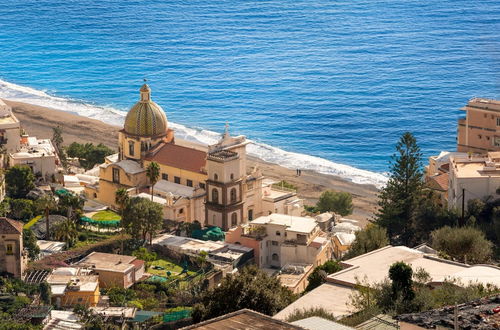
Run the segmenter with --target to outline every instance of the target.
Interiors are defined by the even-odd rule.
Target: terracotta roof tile
[[[427,182],[427,185],[432,188],[444,191],[447,191],[449,186],[449,174],[447,173],[443,173],[429,178]]]
[[[5,217],[1,217],[0,220],[0,233],[3,234],[22,234],[23,230],[23,225],[21,222],[10,219]]]
[[[204,169],[206,162],[206,152],[195,149],[182,146],[171,143],[165,143],[160,147],[152,151],[145,159],[149,161],[153,161],[160,164],[198,173],[206,174]]]

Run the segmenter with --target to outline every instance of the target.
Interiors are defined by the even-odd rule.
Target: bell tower
[[[205,205],[205,213],[206,225],[211,226],[217,226],[221,228],[225,231],[242,223],[243,219],[244,201],[243,182],[246,175],[246,141],[245,136],[231,137],[229,133],[228,125],[226,124],[225,132],[221,140],[216,144],[209,147],[206,164],[208,177],[206,183],[206,187],[207,197]]]

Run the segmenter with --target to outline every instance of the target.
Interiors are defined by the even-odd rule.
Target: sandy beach
[[[117,146],[118,134],[120,127],[107,124],[98,120],[88,118],[63,111],[14,101],[3,100],[12,107],[14,113],[21,123],[24,130],[30,135],[49,139],[52,135],[52,128],[60,125],[63,129],[64,144],[68,145],[73,142],[85,143],[90,142],[95,144],[102,143],[116,150]],[[349,218],[358,219],[363,226],[371,218],[376,206],[376,200],[377,188],[372,185],[366,185],[356,184],[334,176],[326,175],[311,171],[303,171],[300,177],[295,176],[295,169],[289,169],[254,158],[249,158],[248,167],[259,166],[265,176],[280,180],[285,180],[297,186],[299,196],[305,199],[305,204],[313,205],[323,190],[330,189],[352,193],[355,208],[353,213]]]

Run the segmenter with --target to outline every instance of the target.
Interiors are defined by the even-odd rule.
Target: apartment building
[[[457,156],[450,157],[449,185],[448,192],[448,207],[461,209],[463,203],[466,210],[468,201],[472,199],[482,199],[486,197],[491,196],[498,198],[500,190],[500,152],[490,152],[485,155]]]
[[[256,264],[262,268],[282,268],[290,264],[311,264],[315,267],[332,258],[333,254],[333,250],[331,240],[321,231],[317,222],[313,218],[299,217],[274,213],[269,215],[260,217],[246,224],[230,230],[226,235],[226,242],[236,244],[240,244],[254,249],[254,256]]]
[[[500,101],[481,98],[474,98],[468,101],[466,106],[460,109],[466,112],[466,116],[458,120],[457,139],[457,151],[462,152],[467,152],[484,153],[490,151],[500,151]]]

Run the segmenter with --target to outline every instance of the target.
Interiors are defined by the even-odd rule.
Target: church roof
[[[145,169],[141,167],[138,163],[132,160],[121,160],[121,161],[114,163],[106,164],[102,164],[101,166],[102,168],[106,168],[109,166],[117,166],[123,169],[126,173],[131,174],[137,174],[145,171]]]
[[[145,83],[140,90],[141,97],[139,102],[138,102],[131,108],[126,117],[124,125],[124,131],[127,133],[132,135],[148,137],[166,135],[168,124],[166,114],[160,106],[151,100],[151,90]]]
[[[0,220],[0,234],[21,234],[23,231],[23,225],[22,223],[5,217],[1,217]]]
[[[157,162],[159,164],[181,169],[202,174],[206,174],[204,167],[206,163],[206,152],[191,148],[170,143],[163,143],[162,147],[157,148],[154,152],[147,156],[146,156],[145,160]]]

